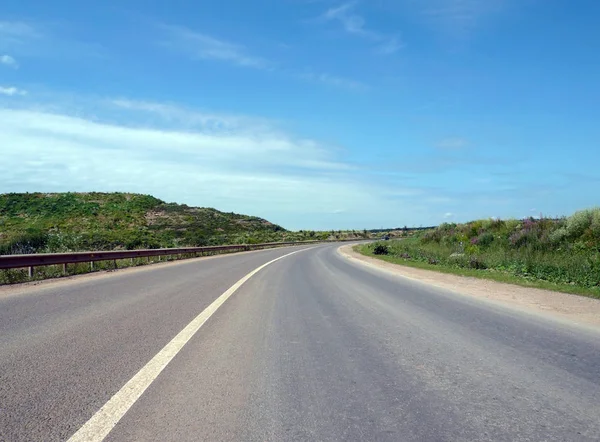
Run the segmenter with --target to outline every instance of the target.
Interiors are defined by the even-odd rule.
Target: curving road
[[[116,394],[132,397],[123,387],[151,361],[165,357],[161,349],[179,345],[161,374],[143,377],[147,385],[129,405],[119,402],[121,416],[110,421],[106,441],[195,441],[376,440],[386,441],[533,440],[596,441],[600,439],[600,333],[440,290],[350,262],[336,252],[338,244],[305,249],[269,264],[244,282],[185,343],[173,338],[238,281],[258,267],[299,248],[278,249],[187,261],[0,292],[0,441],[68,440]],[[102,434],[94,427],[82,440],[102,439]]]

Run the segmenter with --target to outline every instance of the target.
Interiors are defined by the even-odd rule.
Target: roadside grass
[[[568,218],[552,219],[496,220],[481,220],[463,224],[445,224],[404,240],[382,241],[354,247],[357,252],[393,263],[418,268],[463,276],[480,278],[530,287],[575,294],[600,299],[600,208],[580,211]]]
[[[414,268],[433,271],[441,273],[450,274],[466,277],[470,277],[517,285],[530,288],[535,288],[572,294],[600,299],[600,288],[589,288],[566,284],[554,283],[529,277],[516,276],[509,273],[492,269],[479,270],[475,269],[468,269],[446,265],[434,264],[430,264],[426,262],[415,261],[397,256],[389,255],[375,255],[371,249],[366,245],[358,245],[353,247],[353,250],[363,255],[391,263]]]

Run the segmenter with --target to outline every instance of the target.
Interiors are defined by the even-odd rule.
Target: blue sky
[[[367,1],[289,0],[176,2],[129,0],[99,2],[4,0],[0,6],[0,193],[28,191],[128,191],[152,194],[165,200],[261,216],[291,229],[369,228],[428,225],[486,217],[556,216],[600,204],[600,3],[592,1],[540,0],[375,0]]]

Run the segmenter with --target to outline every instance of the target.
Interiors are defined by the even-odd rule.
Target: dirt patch
[[[339,253],[351,260],[360,262],[366,265],[386,270],[404,277],[415,279],[428,284],[453,291],[465,295],[487,299],[525,310],[547,314],[578,323],[600,328],[600,300],[546,290],[530,288],[487,280],[441,273],[433,271],[414,268],[391,263],[366,256],[352,250],[353,245],[345,245],[338,249]]]

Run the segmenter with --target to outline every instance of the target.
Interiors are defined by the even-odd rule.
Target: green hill
[[[211,245],[231,243],[252,243],[296,238],[299,234],[292,234],[279,226],[257,217],[221,212],[211,208],[200,208],[161,201],[153,196],[125,193],[12,193],[0,195],[0,254],[79,251],[87,250],[129,249]]]

